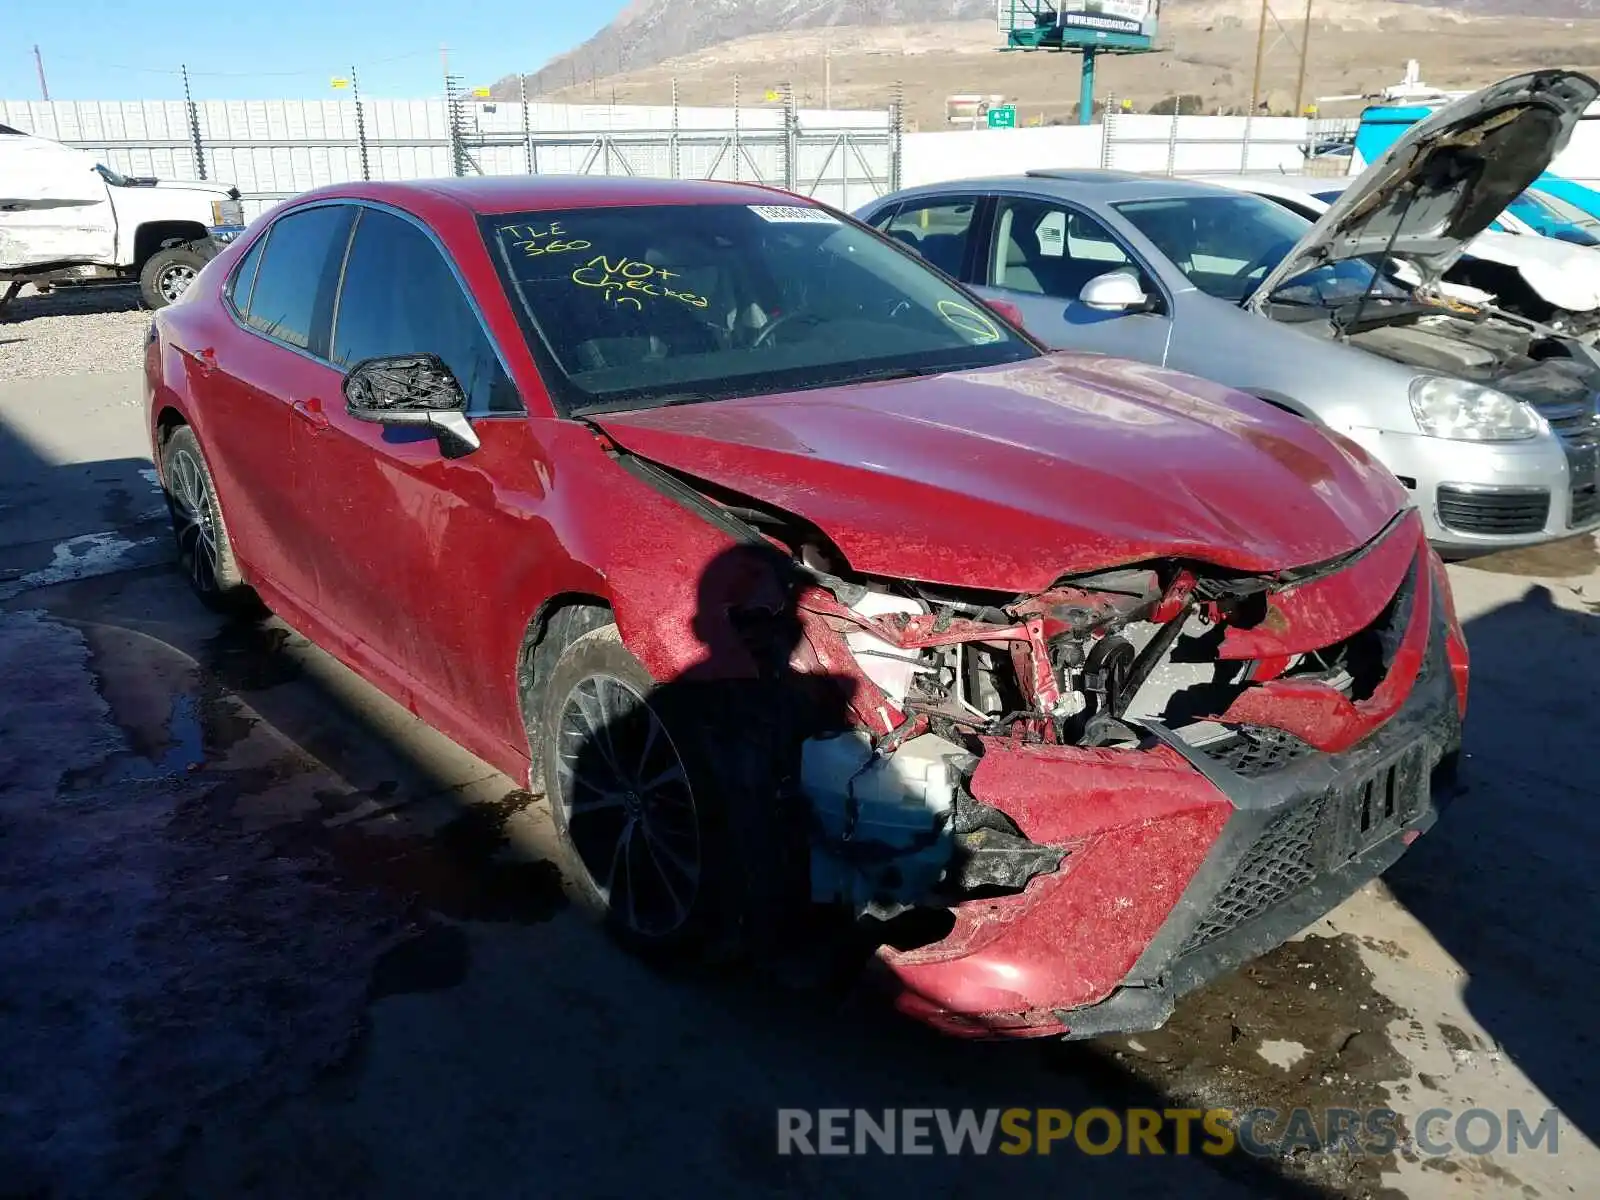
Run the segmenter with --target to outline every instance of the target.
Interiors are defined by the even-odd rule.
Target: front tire
[[[180,566],[191,589],[204,604],[217,611],[239,611],[254,600],[238,566],[224,522],[212,475],[191,429],[181,425],[168,439],[161,455],[162,478]]]
[[[779,729],[767,706],[735,685],[655,682],[625,645],[613,623],[583,634],[564,649],[543,689],[538,735],[546,788],[554,822],[581,888],[616,940],[644,959],[663,963],[741,957],[771,949],[808,901],[805,825],[787,794],[784,752],[764,731]]]
[[[141,267],[139,279],[141,298],[146,307],[153,310],[162,308],[176,301],[194,281],[200,271],[216,254],[217,248],[208,238],[169,246],[156,251]]]

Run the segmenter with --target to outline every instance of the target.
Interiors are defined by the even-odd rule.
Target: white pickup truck
[[[10,301],[27,282],[46,287],[62,284],[137,280],[145,305],[159,309],[177,298],[206,262],[245,227],[239,191],[228,185],[126,177],[98,163],[92,154],[0,124],[0,308]]]

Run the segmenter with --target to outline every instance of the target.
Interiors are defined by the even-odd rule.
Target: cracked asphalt
[[[276,620],[225,622],[194,604],[171,566],[139,421],[137,375],[112,372],[0,383],[0,1197],[377,1197],[650,1193],[660,1195],[1017,1195],[1535,1197],[1600,1195],[1593,997],[1600,988],[1600,897],[1591,863],[1600,838],[1600,770],[1592,750],[1600,672],[1600,552],[1592,538],[1450,569],[1475,661],[1463,798],[1388,876],[1283,949],[1184,1001],[1164,1031],[1079,1045],[976,1045],[947,1041],[891,1016],[849,989],[799,978],[661,976],[620,955],[569,903],[542,802],[420,724]],[[1432,1107],[1560,1114],[1557,1152],[1353,1155],[1305,1150],[1280,1160],[1194,1156],[782,1157],[775,1152],[777,1108],[1089,1107],[1395,1108],[1406,1122]]]

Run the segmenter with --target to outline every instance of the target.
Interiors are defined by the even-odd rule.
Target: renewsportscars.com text
[[[1403,1146],[1428,1156],[1559,1151],[1559,1114],[1554,1109],[1528,1115],[1516,1108],[1503,1113],[1481,1107],[1457,1111],[1438,1107],[1405,1116],[1391,1109],[1276,1110],[1092,1108],[1075,1113],[1061,1108],[1020,1109],[780,1109],[777,1113],[777,1148],[779,1155],[1048,1155],[1057,1150],[1094,1155],[1229,1155],[1242,1152],[1256,1157],[1281,1157],[1298,1150],[1384,1156]]]

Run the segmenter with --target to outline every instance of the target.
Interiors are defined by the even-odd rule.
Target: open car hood
[[[1351,443],[1333,440],[1311,424],[1226,388],[1154,367],[1097,356],[1065,354],[964,373],[590,417],[619,447],[688,477],[798,516],[821,531],[859,573],[1024,594],[1042,591],[1063,575],[1165,558],[1192,559],[1241,573],[1267,573],[1326,562],[1362,546],[1386,525],[1406,501],[1395,479]]]
[[[1412,127],[1352,185],[1263,281],[1246,305],[1257,308],[1287,281],[1326,263],[1386,253],[1414,265],[1427,285],[1436,284],[1474,237],[1484,232],[1527,187],[1533,184],[1565,147],[1587,107],[1600,97],[1600,83],[1579,72],[1548,70],[1512,77],[1450,104]]]

